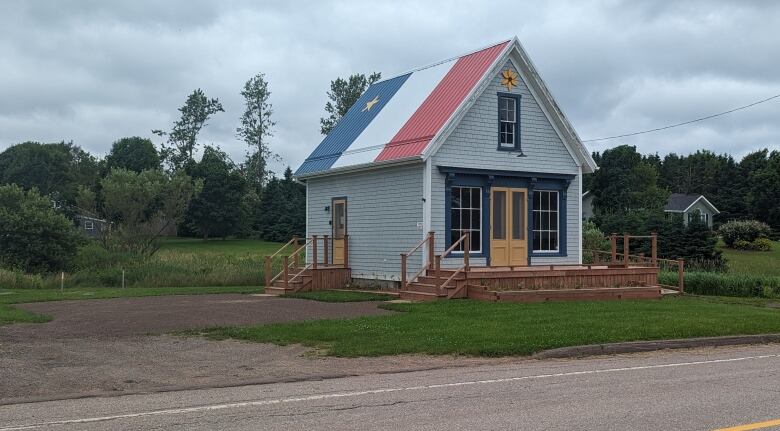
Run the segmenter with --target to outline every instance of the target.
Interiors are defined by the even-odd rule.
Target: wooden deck
[[[587,265],[546,265],[544,266],[508,267],[470,267],[468,271],[458,272],[454,269],[426,270],[424,275],[407,284],[407,288],[401,291],[401,299],[428,300],[463,298],[493,301],[532,302],[556,300],[635,299],[661,298],[661,288],[658,284],[658,267],[613,267],[606,265],[591,266]]]

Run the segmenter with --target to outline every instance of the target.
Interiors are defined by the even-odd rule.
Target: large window
[[[451,187],[450,202],[450,244],[454,244],[463,234],[470,233],[470,252],[481,252],[482,224],[482,189],[478,187]],[[462,241],[455,249],[457,251],[464,251],[464,245]]]
[[[508,149],[516,149],[519,137],[517,135],[517,100],[515,97],[499,96],[499,148]]]
[[[559,193],[556,191],[547,191],[542,190],[533,192],[533,250],[536,252],[557,252],[559,248]]]

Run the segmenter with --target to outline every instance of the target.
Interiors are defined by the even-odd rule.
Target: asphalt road
[[[769,345],[652,353],[573,360],[520,360],[515,363],[392,374],[371,375],[328,380],[160,393],[0,406],[0,430],[44,429],[81,430],[125,429],[132,430],[200,430],[433,429],[449,430],[498,429],[563,430],[707,430],[743,426],[735,429],[771,429],[771,422],[745,427],[749,424],[780,419],[780,345]]]

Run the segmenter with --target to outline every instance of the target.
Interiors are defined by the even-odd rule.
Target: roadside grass
[[[529,304],[493,303],[462,300],[407,304],[381,304],[382,308],[402,312],[394,315],[334,320],[323,320],[250,327],[224,327],[188,332],[216,339],[235,339],[284,345],[299,344],[320,349],[332,356],[348,357],[414,354],[496,356],[527,355],[547,349],[586,344],[711,336],[740,335],[780,332],[780,310],[761,306],[767,302],[757,300],[748,304],[723,298],[678,297],[652,301],[557,302]]]
[[[50,301],[73,300],[102,299],[125,297],[164,296],[169,295],[192,295],[230,293],[248,294],[253,293],[262,293],[265,289],[258,287],[237,286],[239,287],[176,287],[154,288],[93,288],[65,289],[61,292],[57,289],[0,289],[0,325],[17,322],[45,322],[51,320],[47,316],[39,315],[9,306],[13,304]]]
[[[284,297],[293,298],[306,299],[325,302],[350,302],[373,301],[385,301],[395,299],[395,296],[380,293],[337,290],[321,290],[317,291],[290,293],[284,295]]]
[[[780,277],[780,242],[775,241],[772,245],[772,250],[767,252],[755,251],[745,251],[726,248],[721,241],[720,247],[727,262],[730,272],[759,275],[775,276]]]

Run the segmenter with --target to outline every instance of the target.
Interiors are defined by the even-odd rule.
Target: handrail
[[[446,250],[439,256],[439,258],[443,258],[449,255],[460,243],[464,241],[469,234],[465,233],[455,242]]]
[[[434,264],[435,236],[435,232],[429,231],[427,235],[414,247],[405,253],[400,253],[401,267],[401,290],[405,290],[407,286],[407,265],[408,257],[421,248],[424,244],[428,243],[428,260],[427,265],[423,265],[419,271],[409,280],[413,281],[422,274],[424,270],[432,268]]]
[[[450,283],[455,277],[466,269],[466,265],[463,265],[455,271],[449,278],[438,286],[437,289],[440,292],[444,289],[446,285]]]
[[[272,255],[268,256],[267,257],[272,259],[285,249],[291,244],[299,239],[296,235],[293,238],[286,243],[279,249],[274,253]]]

